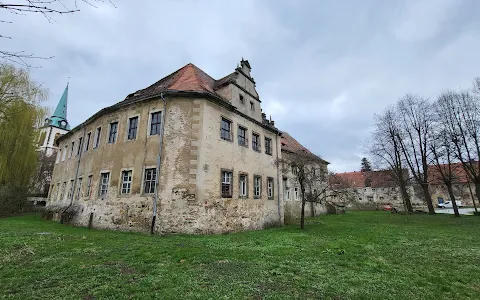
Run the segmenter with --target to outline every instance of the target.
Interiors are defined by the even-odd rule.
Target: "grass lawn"
[[[417,215],[411,216],[395,215],[385,212],[351,212],[346,215],[329,215],[309,220],[304,231],[294,226],[257,231],[213,236],[198,236],[176,235],[162,237],[143,234],[93,230],[62,225],[33,215],[0,219],[0,298],[17,299],[285,299],[480,299],[480,218],[471,216],[456,219],[450,215]]]

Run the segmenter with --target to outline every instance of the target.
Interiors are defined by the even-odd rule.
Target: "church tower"
[[[68,83],[63,94],[59,101],[55,110],[51,117],[46,119],[44,126],[41,128],[38,151],[44,151],[47,158],[57,152],[57,148],[54,144],[55,140],[60,136],[70,131],[70,126],[67,120],[67,113],[68,91]]]

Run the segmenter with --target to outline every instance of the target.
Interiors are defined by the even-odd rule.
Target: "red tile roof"
[[[281,137],[281,149],[282,151],[286,151],[291,153],[302,154],[310,156],[320,160],[324,163],[329,164],[329,163],[318,156],[314,154],[305,147],[299,143],[299,142],[286,132],[282,132]]]
[[[234,72],[218,80],[216,80],[199,68],[193,64],[190,63],[146,88],[137,91],[127,96],[127,98],[122,102],[127,102],[147,98],[153,96],[158,95],[162,92],[172,91],[193,92],[207,93],[215,96],[220,97],[216,92],[217,89],[223,85],[234,80],[237,74]]]
[[[348,187],[359,188],[371,187],[373,188],[392,187],[396,185],[394,177],[390,170],[383,170],[381,171],[351,172],[334,174],[331,179],[334,183],[336,181],[346,183]],[[408,174],[408,172],[404,171]]]
[[[442,176],[440,172],[439,167],[442,169],[444,174],[449,174],[448,164],[437,166],[429,166],[428,170],[429,184],[443,184]],[[461,163],[454,163],[451,167],[453,178],[452,177],[453,183],[466,183],[471,182]]]

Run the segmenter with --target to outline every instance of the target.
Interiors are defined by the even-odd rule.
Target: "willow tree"
[[[39,105],[45,98],[47,92],[43,89],[32,79],[26,70],[7,64],[0,64],[0,183],[0,190],[2,194],[0,205],[4,202],[8,200],[9,194],[6,190],[12,191],[13,187],[17,192],[19,188],[25,191],[28,189],[31,177],[36,168],[37,160],[36,142],[38,139],[38,126],[45,116],[45,109]]]

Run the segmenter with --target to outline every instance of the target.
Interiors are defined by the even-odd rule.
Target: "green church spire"
[[[70,127],[67,121],[67,112],[68,90],[68,83],[61,98],[50,120],[51,120],[50,125],[61,128],[65,129],[70,130]]]

